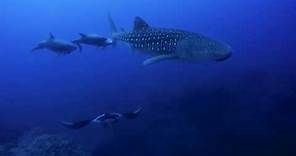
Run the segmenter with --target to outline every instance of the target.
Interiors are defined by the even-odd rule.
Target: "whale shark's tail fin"
[[[61,124],[68,128],[73,129],[78,129],[82,128],[86,126],[92,122],[92,119],[87,119],[89,120],[85,120],[74,122],[61,122]]]
[[[118,30],[113,19],[114,18],[112,18],[110,13],[108,13],[108,20],[110,27],[112,35],[113,37],[118,31]]]
[[[116,41],[115,36],[118,32],[118,30],[113,19],[114,18],[112,18],[110,13],[108,13],[108,21],[110,26],[112,37],[112,43],[113,47],[116,46]]]

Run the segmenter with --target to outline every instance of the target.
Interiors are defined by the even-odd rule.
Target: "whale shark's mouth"
[[[215,60],[218,62],[224,61],[228,59],[232,56],[232,53],[228,53],[230,54],[224,56],[224,57],[217,59]]]

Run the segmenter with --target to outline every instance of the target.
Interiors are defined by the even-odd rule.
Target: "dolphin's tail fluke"
[[[128,119],[133,119],[137,118],[142,111],[144,109],[141,107],[136,110],[132,112],[123,113],[123,115],[122,113],[123,117],[127,118]]]
[[[79,129],[84,127],[88,125],[92,122],[92,119],[87,119],[89,120],[85,120],[74,122],[61,122],[62,125],[68,128],[73,129]]]
[[[82,47],[79,41],[80,40],[75,40],[71,42],[76,45],[77,45],[78,48],[80,52],[82,51]]]

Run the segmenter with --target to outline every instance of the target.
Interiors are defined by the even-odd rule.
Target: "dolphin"
[[[137,118],[142,110],[142,107],[136,110],[131,112],[121,113],[115,113],[117,112],[109,113],[104,113],[95,117],[95,118],[78,121],[72,122],[65,121],[61,122],[62,125],[70,129],[80,129],[92,123],[97,123],[103,125],[104,127],[109,126],[113,127],[112,126],[119,121],[122,117],[128,119],[133,119]]]
[[[70,42],[65,41],[60,39],[56,39],[54,35],[51,33],[49,33],[49,38],[46,40],[39,42],[36,47],[31,50],[32,51],[34,51],[42,49],[47,49],[59,54],[69,54],[76,50],[77,49],[76,45]]]
[[[79,33],[80,37],[79,39],[73,41],[71,42],[77,44],[77,45],[81,51],[82,48],[80,44],[84,44],[91,45],[98,47],[102,47],[105,48],[105,47],[113,44],[113,43],[112,39],[107,38],[103,37],[98,36],[100,35],[93,34],[89,34]]]
[[[128,43],[131,48],[138,51],[151,55],[152,57],[144,61],[143,64],[146,65],[152,64],[166,60],[177,60],[183,62],[191,62],[212,61],[216,61],[220,62],[230,58],[232,52],[232,48],[228,45],[199,33],[196,33],[182,30],[165,28],[152,27],[145,21],[140,17],[135,17],[133,30],[129,32],[123,31],[118,31],[118,30],[111,16],[109,14],[108,19],[111,29],[113,42],[120,41]]]

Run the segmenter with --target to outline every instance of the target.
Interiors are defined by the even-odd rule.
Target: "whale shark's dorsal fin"
[[[55,38],[55,36],[51,33],[49,33],[49,40],[54,40]]]
[[[140,17],[135,17],[134,24],[133,32],[134,31],[142,31],[147,29],[151,27]]]
[[[87,35],[83,33],[79,33],[80,36],[82,37],[86,37]]]
[[[126,32],[127,31],[123,28],[120,28],[121,33],[122,32]]]

